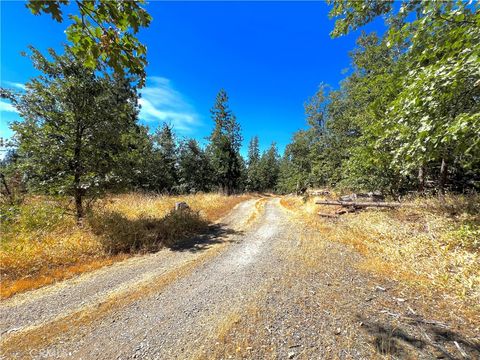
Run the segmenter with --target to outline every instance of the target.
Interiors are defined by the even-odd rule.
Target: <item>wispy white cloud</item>
[[[21,90],[25,90],[26,88],[24,84],[22,83],[8,81],[4,81],[4,82],[7,86],[16,88]]]
[[[1,100],[0,101],[0,112],[12,112],[16,113],[17,111],[11,104],[5,101]]]
[[[147,122],[153,122],[157,121],[170,123],[178,132],[188,133],[192,132],[197,126],[201,125],[199,117],[192,105],[188,102],[184,96],[173,87],[169,79],[161,77],[149,77],[147,80],[147,86],[140,91],[142,96],[139,101],[141,108],[139,118]]]

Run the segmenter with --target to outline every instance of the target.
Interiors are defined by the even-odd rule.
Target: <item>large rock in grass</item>
[[[177,202],[176,201],[174,210],[177,211],[183,211],[188,210],[190,209],[189,205],[185,202]]]

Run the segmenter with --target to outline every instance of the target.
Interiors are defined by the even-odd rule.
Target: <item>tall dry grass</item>
[[[87,216],[82,227],[77,226],[74,217],[67,211],[69,202],[65,199],[56,199],[45,197],[30,197],[22,205],[15,207],[2,207],[0,258],[0,269],[2,280],[0,291],[0,297],[8,297],[16,293],[35,288],[110,264],[139,252],[154,251],[164,246],[173,246],[187,237],[203,232],[209,224],[227,214],[235,205],[249,197],[248,195],[226,197],[219,194],[200,194],[181,196],[160,196],[140,194],[126,194],[107,197],[96,202]],[[175,202],[184,201],[191,207],[191,211],[172,212]]]
[[[320,232],[326,240],[341,242],[352,246],[366,257],[361,268],[402,281],[424,290],[442,294],[443,298],[449,298],[464,305],[465,309],[479,309],[480,297],[480,196],[457,196],[449,195],[444,203],[435,198],[413,198],[405,202],[403,207],[393,210],[370,209],[356,213],[343,215],[337,219],[322,218],[316,214],[332,212],[332,207],[316,205],[314,197],[307,200],[297,197],[286,197],[281,200],[282,205],[296,214],[299,219]]]

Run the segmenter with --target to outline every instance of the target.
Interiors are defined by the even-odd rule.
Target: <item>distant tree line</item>
[[[10,100],[22,119],[11,125],[14,132],[13,149],[1,163],[2,185],[5,195],[10,196],[21,186],[23,192],[73,196],[78,220],[84,216],[84,200],[94,198],[107,191],[140,191],[170,194],[179,194],[214,191],[220,191],[228,195],[245,191],[271,191],[275,190],[279,169],[279,157],[275,144],[260,155],[257,136],[252,140],[248,160],[244,160],[240,154],[242,139],[240,125],[228,104],[228,96],[224,89],[220,91],[211,110],[214,126],[205,148],[194,139],[177,139],[172,127],[165,123],[152,134],[143,126],[138,123],[139,108],[137,91],[132,78],[88,68],[75,55],[68,46],[62,56],[52,50],[48,58],[32,47],[31,58],[35,67],[42,74],[27,83],[25,92],[16,92],[6,89],[1,90],[2,97]]]
[[[331,16],[337,19],[332,37],[344,35],[383,15],[386,19],[387,29],[383,35],[363,33],[357,40],[357,47],[351,52],[352,68],[337,90],[323,84],[305,106],[309,129],[296,132],[281,158],[274,143],[264,152],[260,153],[258,136],[249,142],[247,160],[239,154],[243,139],[239,122],[229,107],[227,93],[221,89],[211,110],[213,129],[204,147],[194,139],[178,139],[170,125],[164,124],[153,133],[138,123],[138,90],[144,83],[145,48],[130,34],[120,31],[117,39],[106,26],[137,29],[150,23],[141,3],[126,5],[135,16],[124,18],[121,3],[101,2],[95,6],[87,2],[76,2],[83,16],[93,16],[99,26],[93,27],[75,18],[67,33],[72,44],[60,55],[53,51],[46,57],[32,47],[30,54],[33,65],[41,74],[27,83],[24,93],[1,88],[0,97],[9,99],[23,120],[12,124],[14,135],[12,150],[1,160],[0,183],[2,194],[13,203],[17,195],[24,192],[73,196],[78,220],[84,216],[85,199],[93,199],[105,192],[138,190],[159,193],[189,193],[201,191],[221,191],[227,194],[250,191],[302,192],[308,187],[325,186],[384,191],[395,195],[413,191],[433,190],[442,195],[448,190],[462,192],[480,189],[480,4],[460,1],[402,2],[335,0],[332,4]],[[46,12],[58,21],[62,21],[62,1],[39,5],[32,1],[28,5],[34,13]],[[136,62],[130,62],[132,50],[139,54]]]
[[[383,35],[363,33],[357,40],[357,46],[351,53],[352,69],[336,91],[323,84],[306,105],[307,120],[311,128],[296,133],[291,144],[287,147],[282,161],[278,189],[287,192],[304,189],[309,186],[339,186],[353,189],[380,190],[394,194],[403,194],[410,191],[434,191],[441,195],[447,190],[461,192],[480,189],[480,14],[478,2],[453,1],[404,1],[398,4],[382,1],[330,1],[332,8],[330,15],[336,19],[333,37],[343,35],[364,25],[381,15],[386,19],[387,29]]]

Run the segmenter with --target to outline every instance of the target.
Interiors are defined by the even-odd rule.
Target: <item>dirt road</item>
[[[373,278],[355,268],[361,256],[343,245],[325,242],[296,221],[279,203],[279,199],[248,200],[237,206],[232,213],[212,228],[212,233],[199,239],[186,249],[161,251],[155,254],[137,257],[68,281],[14,297],[0,304],[0,327],[2,334],[2,358],[142,359],[261,358],[301,358],[308,359],[331,358],[371,358],[386,355],[398,358],[463,358],[480,356],[477,339],[435,319],[426,319],[415,310],[415,301],[398,301],[398,284]]]

